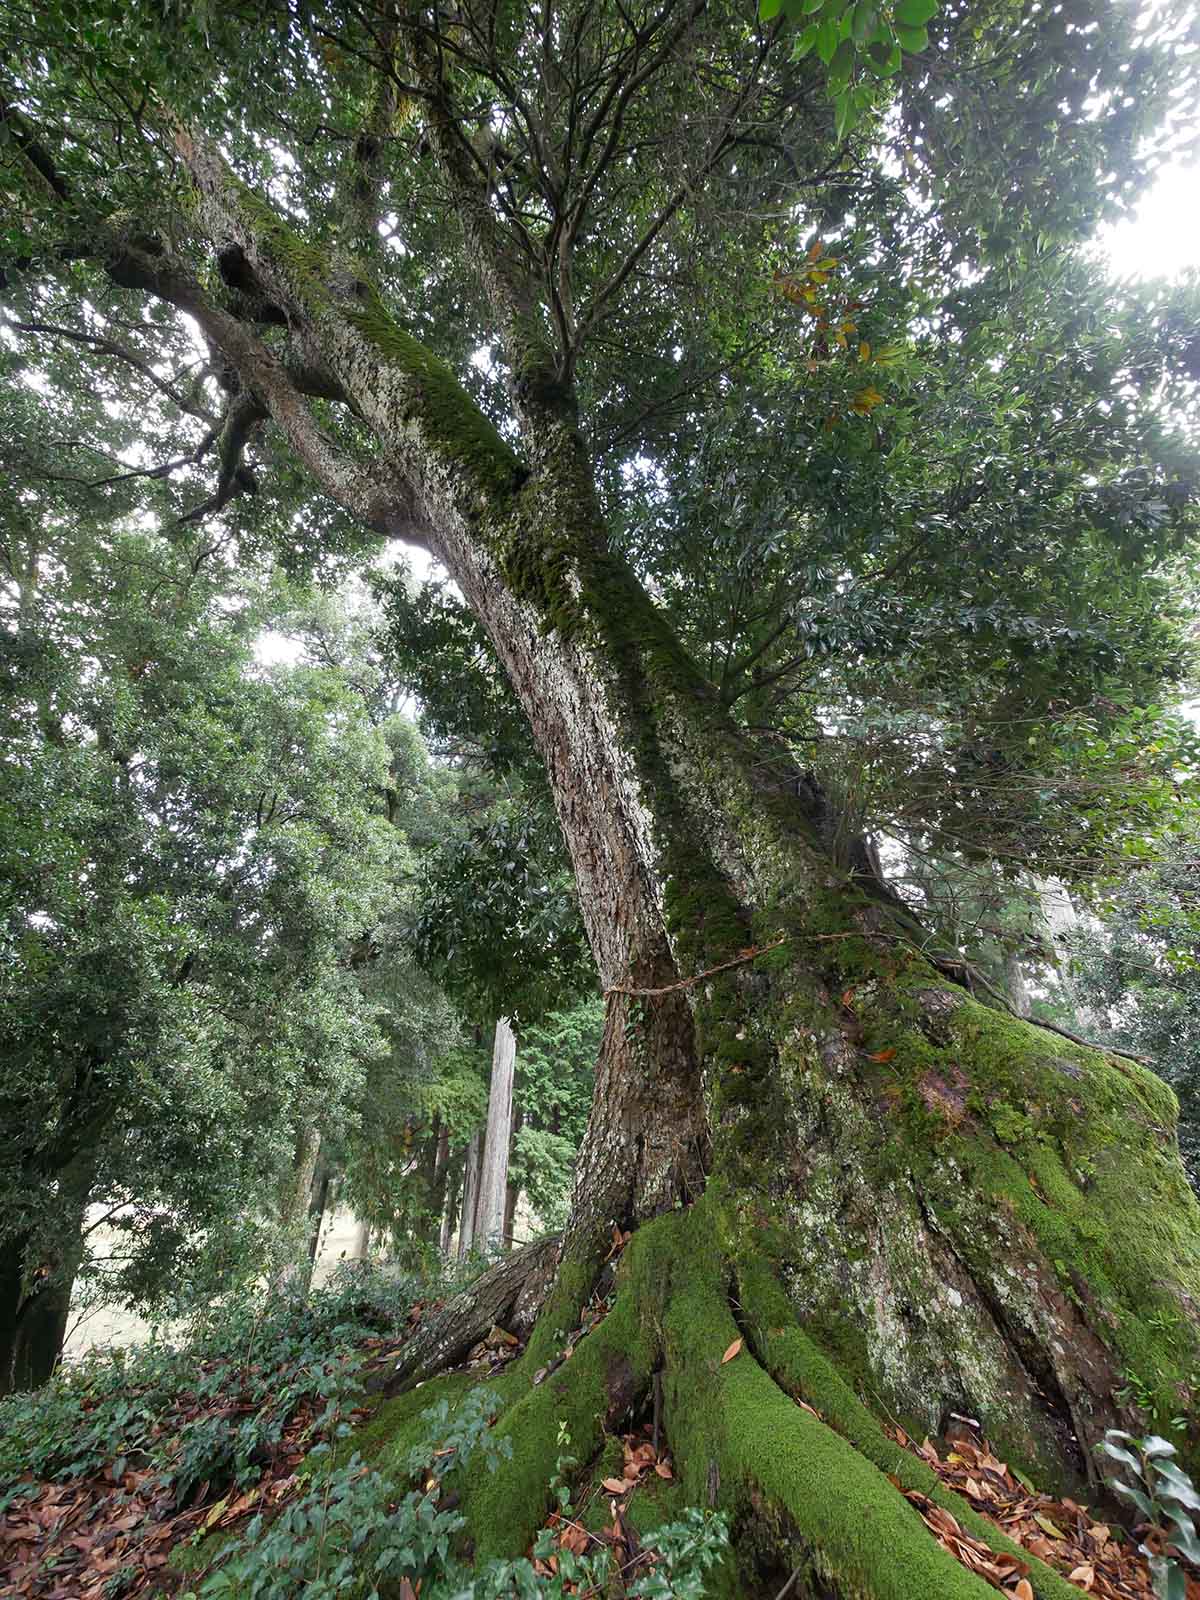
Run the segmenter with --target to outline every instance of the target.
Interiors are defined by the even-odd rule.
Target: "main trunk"
[[[978,1417],[1015,1458],[1052,1477],[1094,1478],[1093,1445],[1108,1426],[1141,1421],[1159,1426],[1190,1407],[1200,1273],[1198,1217],[1176,1153],[1174,1096],[1145,1069],[982,1006],[929,958],[921,928],[871,875],[837,865],[823,844],[833,830],[819,792],[776,746],[756,743],[731,724],[633,577],[608,553],[577,436],[565,421],[521,533],[518,583],[475,548],[444,541],[444,558],[488,628],[531,720],[550,778],[608,1004],[593,1111],[582,1155],[565,1254],[588,1259],[620,1229],[692,1201],[709,1182],[735,1235],[755,1239],[806,1327],[864,1393],[917,1430],[937,1430],[951,1411]]]
[[[482,1551],[520,1550],[540,1515],[564,1417],[577,1452],[600,1448],[602,1428],[637,1404],[660,1366],[689,1488],[748,1517],[766,1509],[854,1593],[911,1593],[868,1552],[854,1516],[820,1494],[825,1468],[855,1443],[875,1509],[893,1492],[877,1470],[900,1471],[862,1402],[921,1431],[954,1410],[977,1418],[1011,1457],[1046,1478],[1092,1476],[1092,1445],[1108,1425],[1192,1417],[1200,1290],[1200,1214],[1178,1162],[1171,1091],[1144,1069],[980,1005],[930,957],[923,930],[862,861],[839,865],[825,843],[837,833],[821,795],[780,747],[736,727],[634,575],[612,552],[574,405],[519,316],[505,327],[523,455],[520,460],[443,367],[400,326],[359,278],[345,285],[186,139],[180,146],[203,193],[197,214],[215,239],[235,239],[274,303],[286,306],[296,347],[330,373],[380,447],[368,511],[375,525],[414,522],[489,634],[545,762],[608,1009],[571,1217],[547,1300],[544,1248],[495,1271],[409,1342],[398,1379],[428,1376],[499,1322],[526,1323],[544,1300],[524,1365],[509,1382],[514,1459],[466,1507]],[[592,1292],[615,1230],[638,1229],[611,1314],[558,1371],[564,1341]],[[343,505],[354,499],[286,395],[270,402],[288,437]],[[282,382],[265,353],[211,315],[205,329],[270,397]],[[781,1391],[805,1396],[842,1439],[809,1438]],[[738,1327],[754,1355],[722,1377],[719,1354]],[[941,1593],[977,1592],[947,1578]]]

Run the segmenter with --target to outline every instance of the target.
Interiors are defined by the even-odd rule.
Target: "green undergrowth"
[[[428,1285],[386,1272],[345,1269],[312,1295],[245,1293],[206,1309],[182,1336],[157,1338],[129,1349],[102,1349],[66,1366],[44,1388],[0,1401],[0,1506],[22,1490],[3,1487],[21,1483],[72,1482],[105,1473],[119,1479],[127,1461],[151,1471],[179,1504],[206,1481],[211,1497],[255,1483],[299,1415],[306,1419],[301,1438],[318,1439],[361,1397],[360,1376],[376,1340],[404,1329],[410,1309]]]
[[[555,1513],[533,1541],[532,1557],[484,1560],[473,1548],[462,1493],[514,1459],[512,1441],[493,1423],[502,1401],[498,1385],[484,1384],[442,1398],[420,1412],[415,1445],[394,1437],[386,1475],[354,1453],[342,1461],[325,1444],[313,1452],[300,1475],[301,1488],[271,1519],[258,1515],[216,1547],[176,1564],[185,1571],[184,1600],[389,1600],[420,1590],[425,1600],[505,1600],[607,1592],[618,1564],[613,1550],[599,1539],[581,1553],[560,1544],[559,1529],[584,1522],[573,1498],[571,1440],[564,1422],[557,1427],[555,1468],[546,1486]],[[725,1554],[726,1534],[722,1518],[675,1505],[642,1519],[644,1556],[619,1593],[648,1600],[700,1600],[709,1592],[708,1575]]]

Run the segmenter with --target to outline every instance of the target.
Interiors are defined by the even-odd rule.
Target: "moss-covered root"
[[[910,1600],[915,1593],[933,1600],[983,1600],[995,1592],[946,1552],[930,1535],[913,1508],[875,1465],[833,1429],[793,1403],[746,1348],[726,1362],[722,1355],[740,1335],[729,1305],[723,1258],[702,1211],[654,1225],[676,1231],[674,1257],[687,1265],[674,1276],[663,1322],[667,1427],[688,1501],[723,1505],[733,1516],[735,1537],[750,1521],[775,1527],[797,1565],[806,1564],[842,1596],[876,1600]]]
[[[737,1297],[743,1326],[755,1356],[777,1384],[789,1395],[805,1401],[866,1460],[906,1490],[917,1490],[950,1512],[966,1531],[996,1551],[1012,1555],[1029,1564],[1029,1579],[1039,1600],[1078,1600],[1079,1591],[1057,1572],[1035,1558],[945,1486],[930,1466],[888,1437],[874,1417],[828,1359],[798,1325],[786,1295],[765,1262],[756,1256],[745,1256],[737,1261]]]
[[[658,1347],[651,1320],[642,1315],[645,1299],[635,1281],[636,1253],[625,1266],[615,1303],[603,1322],[580,1340],[570,1357],[540,1383],[533,1383],[540,1370],[531,1364],[541,1353],[544,1341],[539,1339],[511,1377],[517,1394],[494,1428],[498,1439],[512,1441],[512,1455],[490,1472],[481,1468],[463,1484],[461,1510],[466,1519],[477,1561],[515,1557],[524,1553],[551,1508],[550,1482],[562,1454],[586,1463],[601,1449],[605,1436],[643,1399],[658,1359]]]

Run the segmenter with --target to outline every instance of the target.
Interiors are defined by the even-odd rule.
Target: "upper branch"
[[[237,471],[228,464],[240,461],[241,445],[256,414],[269,413],[322,488],[346,511],[380,533],[423,541],[420,523],[407,490],[389,471],[362,465],[340,449],[320,429],[303,394],[283,362],[265,344],[256,331],[211,301],[191,272],[163,252],[121,242],[110,251],[104,263],[111,279],[121,286],[146,290],[193,316],[206,338],[234,366],[246,390],[257,398],[257,404],[229,412],[222,451],[223,473],[217,492],[222,504],[230,497]]]
[[[366,489],[370,526],[379,526],[379,501],[390,517],[404,515],[426,540],[447,516],[473,525],[481,516],[502,517],[525,475],[517,458],[443,362],[397,324],[357,267],[302,239],[282,215],[235,177],[216,150],[177,124],[173,141],[198,191],[197,219],[210,240],[235,244],[243,253],[249,270],[285,316],[291,345],[301,359],[332,375],[340,394],[381,444],[381,466],[371,472],[344,459],[335,461],[288,374],[255,333],[212,306],[207,308],[205,330],[262,397],[319,479],[344,504]]]
[[[402,36],[412,73],[424,90],[426,123],[430,143],[452,191],[466,239],[503,334],[514,377],[514,398],[520,412],[538,411],[546,399],[553,399],[563,380],[563,352],[556,351],[545,327],[537,278],[518,258],[521,243],[513,237],[512,227],[504,228],[494,210],[486,166],[482,166],[454,108],[440,53],[421,30],[407,25]]]

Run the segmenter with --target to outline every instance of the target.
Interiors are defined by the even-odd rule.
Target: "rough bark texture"
[[[42,1254],[33,1235],[10,1236],[0,1253],[0,1395],[37,1387],[48,1380],[58,1364],[68,1331],[71,1295],[85,1252],[84,1225],[95,1170],[89,1155],[82,1155],[57,1175],[58,1196],[66,1214],[61,1244],[49,1255]]]
[[[474,1245],[481,1156],[481,1134],[477,1131],[471,1138],[466,1151],[457,1248],[457,1256],[460,1261],[466,1259]]]
[[[689,1493],[759,1520],[845,1594],[981,1596],[983,1587],[932,1545],[880,1472],[889,1450],[862,1402],[891,1411],[919,1433],[955,1410],[977,1416],[1010,1457],[1047,1479],[1089,1477],[1095,1439],[1139,1403],[1143,1422],[1195,1414],[1200,1217],[1175,1151],[1173,1095],[1147,1071],[978,1004],[928,956],[922,931],[861,863],[835,863],[825,801],[784,753],[736,727],[635,577],[611,551],[570,389],[546,383],[541,343],[491,278],[522,439],[519,458],[441,364],[400,327],[367,285],[337,270],[231,179],[212,153],[181,143],[200,195],[196,216],[213,241],[233,240],[287,319],[296,347],[330,374],[378,444],[372,524],[418,526],[485,628],[524,708],[548,774],[608,1007],[592,1112],[560,1264],[522,1367],[502,1382],[515,1460],[464,1502],[481,1554],[520,1549],[542,1513],[562,1418],[578,1453],[592,1452],[663,1367],[669,1429]],[[414,1340],[397,1380],[411,1382],[452,1361],[501,1315],[524,1322],[545,1292],[550,1246],[529,1273],[508,1267]],[[330,493],[350,505],[363,486],[322,463],[264,350],[211,317],[201,323],[257,388]],[[614,1229],[640,1224],[613,1311],[548,1382],[534,1384],[586,1304]],[[742,1263],[772,1309],[761,1323],[740,1307],[755,1352],[722,1372],[718,1356],[738,1330],[727,1286]],[[818,1380],[825,1423],[800,1415],[786,1395]],[[487,208],[467,215],[468,238],[487,262]],[[473,1194],[467,1189],[460,1237],[469,1241]],[[1040,1573],[1039,1594],[1063,1592]]]

